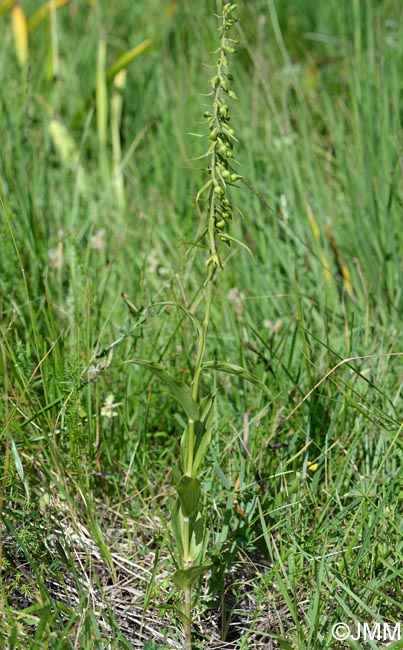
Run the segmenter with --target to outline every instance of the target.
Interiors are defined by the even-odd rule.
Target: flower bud
[[[220,107],[219,111],[219,115],[224,119],[226,119],[228,116],[228,106],[225,104],[224,104]]]

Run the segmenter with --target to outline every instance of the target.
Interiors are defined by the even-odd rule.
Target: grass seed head
[[[27,64],[28,58],[28,29],[25,14],[19,2],[16,1],[13,6],[11,12],[12,31],[15,51],[19,65],[23,67]]]

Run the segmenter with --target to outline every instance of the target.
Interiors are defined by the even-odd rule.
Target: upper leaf
[[[272,399],[272,394],[268,387],[260,380],[254,375],[247,370],[240,366],[220,361],[209,361],[211,362],[206,362],[202,365],[203,370],[210,369],[224,372],[235,375],[252,383],[258,387],[264,392]]]
[[[191,389],[185,384],[173,376],[162,364],[141,359],[134,359],[125,362],[135,364],[145,368],[161,379],[168,387],[173,397],[179,402],[186,413],[189,419],[198,420],[199,416],[199,411],[197,405],[193,399]]]

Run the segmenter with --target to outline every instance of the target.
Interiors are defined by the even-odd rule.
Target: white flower
[[[90,245],[92,249],[100,252],[104,250],[105,249],[106,239],[106,231],[103,229],[99,229],[101,230],[98,230],[91,236]]]
[[[119,414],[114,410],[123,404],[120,402],[114,402],[114,394],[109,394],[106,398],[101,408],[101,416],[111,419]]]

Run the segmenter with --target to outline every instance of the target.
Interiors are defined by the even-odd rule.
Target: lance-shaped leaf
[[[201,577],[207,572],[212,565],[208,563],[207,565],[203,565],[191,567],[184,569],[177,570],[173,575],[173,580],[176,587],[183,590],[190,587]]]
[[[168,387],[173,397],[179,402],[186,413],[189,419],[198,420],[199,414],[197,405],[192,397],[191,389],[185,384],[176,378],[161,364],[141,359],[134,359],[124,362],[127,363],[132,363],[145,368],[162,380]]]
[[[190,561],[197,563],[202,562],[209,539],[209,534],[206,535],[205,522],[201,511],[197,510],[195,514],[191,517],[189,523],[189,537],[190,541],[188,551],[188,557]],[[185,545],[184,540],[184,516],[181,507],[180,500],[178,497],[172,506],[171,515],[171,525],[179,556],[183,558]]]
[[[160,301],[162,302],[153,303],[153,305],[160,306],[175,307],[183,311],[186,315],[192,322],[196,328],[198,339],[200,339],[202,335],[202,327],[197,317],[184,305],[180,303],[173,301]]]
[[[206,427],[210,424],[212,412],[212,407],[214,403],[218,391],[214,390],[213,392],[209,394],[201,400],[200,405],[200,419]]]
[[[199,509],[190,521],[190,536],[189,559],[196,564],[198,564],[203,560],[210,535],[206,534],[205,523],[205,519],[201,511]]]
[[[253,258],[254,256],[250,248],[245,244],[239,240],[233,237],[227,233],[220,233],[219,237],[221,241],[228,243],[232,242],[240,246],[246,250],[251,256]]]
[[[198,203],[200,196],[212,185],[212,181],[210,178],[202,187],[198,192],[196,198],[196,203]]]
[[[215,391],[208,395],[201,401],[199,409],[200,415],[200,419],[194,422],[194,434],[195,438],[194,443],[192,469],[194,475],[203,461],[211,438],[211,423],[213,415],[212,408],[217,392]],[[184,470],[188,466],[189,432],[189,426],[185,427],[181,440],[181,466]]]
[[[195,423],[195,442],[193,466],[193,472],[196,472],[203,461],[211,439],[211,424],[213,417],[213,413],[212,409],[217,392],[215,391],[202,400],[200,407],[201,420]]]
[[[177,498],[174,503],[171,510],[171,526],[179,556],[183,557],[184,548],[183,531],[183,516],[181,512],[180,503],[179,497]]]
[[[199,421],[195,423],[195,443],[193,465],[192,467],[193,473],[196,473],[199,467],[202,463],[206,454],[211,438],[211,427],[209,426],[206,427],[203,422]]]
[[[226,362],[216,361],[212,361],[203,363],[202,369],[205,370],[210,369],[220,371],[234,375],[246,380],[260,388],[267,395],[272,399],[272,394],[268,387],[260,380],[254,375],[242,367],[232,364]]]
[[[28,483],[26,479],[23,466],[19,452],[13,438],[10,435],[10,446],[11,450],[14,460],[16,470],[19,477],[25,489],[27,500],[29,503],[30,499],[30,495]]]
[[[186,606],[180,603],[177,603],[177,604],[173,606],[173,610],[174,610],[178,618],[184,626],[185,625],[191,625],[191,621],[184,611]]]
[[[190,518],[196,513],[198,507],[201,491],[201,486],[199,480],[188,476],[182,476],[179,483],[176,487],[180,502],[182,512],[184,516]]]

